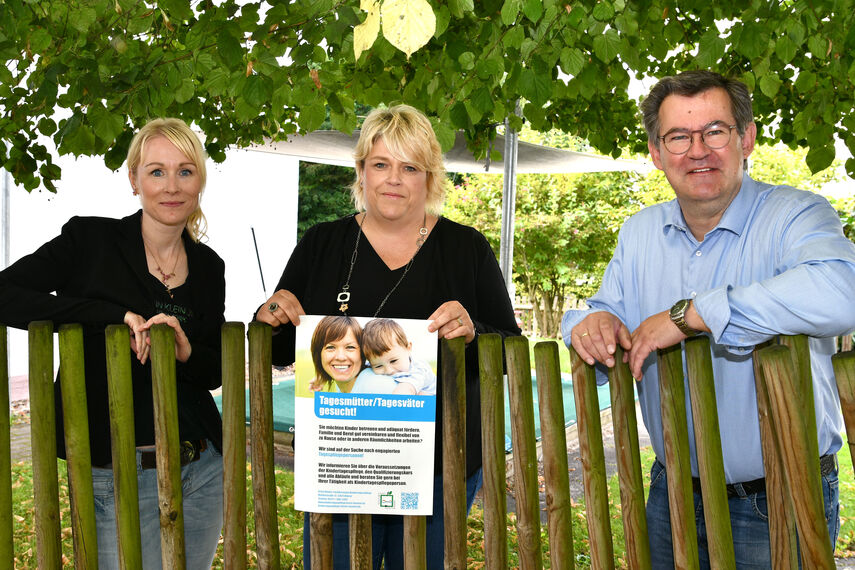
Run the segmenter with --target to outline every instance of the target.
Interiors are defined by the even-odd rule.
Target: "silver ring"
[[[585,332],[580,335],[580,338],[582,338],[589,335],[589,333],[587,332]]]
[[[457,319],[456,319],[459,325],[462,327],[464,326],[464,323],[461,317],[457,317]]]
[[[276,311],[279,307],[278,303],[274,302],[272,302],[267,306],[268,310],[272,313]]]

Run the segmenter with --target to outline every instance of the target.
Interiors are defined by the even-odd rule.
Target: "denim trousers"
[[[729,497],[728,501],[734,545],[736,567],[740,569],[767,569],[772,568],[766,497],[765,491],[747,495],[740,485],[736,483],[735,488],[739,495]],[[652,566],[654,570],[674,568],[666,473],[664,465],[656,459],[651,469],[651,483],[647,506],[647,520]],[[839,527],[839,503],[838,470],[821,477],[826,520],[832,545],[836,543]],[[694,500],[700,569],[709,569],[710,565],[703,507],[700,494],[694,493]]]
[[[374,570],[404,570],[403,534],[403,517],[398,515],[372,515],[372,561]],[[426,549],[428,570],[444,568],[444,533],[442,477],[438,475],[434,480],[433,515],[426,517]],[[346,570],[350,569],[348,522],[348,515],[333,515],[333,570]],[[468,513],[477,492],[483,484],[483,471],[479,468],[477,472],[467,478],[466,495]],[[304,516],[303,555],[304,569],[311,570],[310,547],[309,512]]]
[[[207,449],[200,454],[200,459],[181,468],[186,566],[188,570],[210,569],[216,552],[223,523],[223,458],[209,440]],[[119,568],[116,517],[112,469],[93,467],[93,479],[99,566],[102,570]],[[160,515],[159,511],[156,469],[142,469],[140,465],[141,452],[137,450],[137,465],[140,524],[143,569],[161,569]]]

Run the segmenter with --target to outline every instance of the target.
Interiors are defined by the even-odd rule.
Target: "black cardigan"
[[[401,318],[426,319],[444,302],[455,300],[464,305],[475,325],[476,333],[498,333],[505,337],[520,334],[496,258],[485,237],[473,228],[440,218],[417,255],[407,275],[389,298],[379,316]],[[331,222],[321,223],[309,229],[293,251],[276,289],[287,289],[297,297],[306,313],[323,315],[340,314],[336,297],[347,277],[358,228],[354,217],[350,216]],[[363,234],[350,283],[349,315],[371,317],[400,277],[404,268],[390,271]],[[468,345],[466,352],[466,439],[467,473],[471,475],[481,464],[480,411],[480,394],[477,340]],[[274,337],[273,364],[286,365],[294,361],[294,326],[283,326]],[[437,420],[435,472],[441,473],[442,422]],[[438,381],[437,410],[442,410],[442,377]]]
[[[166,293],[152,286],[141,235],[141,211],[122,219],[74,217],[63,226],[61,234],[0,273],[0,323],[25,329],[30,321],[49,320],[55,324],[81,323],[84,335],[84,358],[92,465],[110,464],[111,456],[104,330],[108,324],[121,324],[128,310],[149,318],[155,314],[155,300]],[[219,387],[221,383],[220,332],[223,321],[225,290],[224,263],[210,247],[192,241],[185,230],[183,237],[189,267],[187,303],[193,312],[192,318],[182,326],[192,346],[192,354],[186,363],[177,363],[177,386],[180,438],[185,439],[210,438],[218,449],[222,448],[222,426],[220,416],[209,390]],[[154,444],[153,404],[150,360],[143,367],[131,352],[136,445]],[[55,383],[58,456],[65,457],[64,434],[59,377]]]

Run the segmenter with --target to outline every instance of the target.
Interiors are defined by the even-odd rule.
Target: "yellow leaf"
[[[436,25],[436,19],[431,7],[426,0],[385,0],[381,10],[384,37],[394,46],[404,52],[408,58],[412,53],[425,45],[435,33]]]
[[[361,8],[369,13],[364,22],[354,27],[354,49],[355,59],[358,60],[362,52],[370,48],[374,43],[379,32],[380,26],[380,20],[379,5],[377,1],[373,0],[362,0]]]

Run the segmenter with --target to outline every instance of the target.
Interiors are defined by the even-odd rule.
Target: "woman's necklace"
[[[340,292],[338,293],[336,301],[340,304],[339,310],[345,315],[348,308],[348,302],[351,295],[349,290],[351,275],[357,259],[359,242],[362,235],[362,226],[367,216],[363,216],[363,218],[359,224],[359,228],[354,248],[352,254],[347,279]],[[393,292],[396,290],[407,274],[411,267],[417,254],[424,243],[428,233],[425,213],[422,225],[419,230],[419,236],[416,243],[417,248],[413,255],[407,263],[401,276],[392,288],[383,299],[372,317],[376,318]]]
[[[176,270],[180,257],[180,246],[175,248],[175,257],[171,272],[165,272],[162,268],[164,264],[160,262],[152,249],[150,249],[144,238],[144,247],[154,262],[156,269],[161,276],[160,279],[171,299],[174,297],[171,286],[167,282],[176,275]]]

